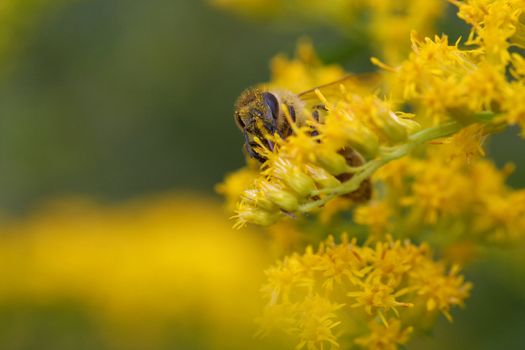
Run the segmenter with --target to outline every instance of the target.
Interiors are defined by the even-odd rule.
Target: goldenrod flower
[[[521,190],[504,195],[498,194],[493,195],[487,194],[481,198],[476,209],[473,226],[473,232],[486,235],[489,240],[494,241],[511,241],[523,237],[525,230],[525,190]]]
[[[408,342],[413,331],[413,327],[410,326],[403,328],[402,323],[397,319],[390,319],[388,322],[390,327],[385,327],[376,321],[370,321],[369,324],[370,333],[366,336],[360,337],[355,340],[355,343],[367,349],[372,350],[382,349],[383,350],[397,350],[399,345],[404,345]]]
[[[377,171],[374,176],[375,180],[384,182],[389,187],[387,187],[389,191],[396,193],[396,198],[405,193],[406,179],[409,175],[412,170],[418,166],[418,164],[413,162],[410,157],[406,157],[391,162],[386,164]]]
[[[461,161],[463,160],[468,163],[472,160],[485,155],[483,144],[487,136],[487,132],[484,125],[480,124],[473,124],[463,129],[451,137],[441,140],[446,147],[441,147],[440,152],[445,159],[448,157],[451,161],[457,158]]]
[[[371,236],[377,238],[382,234],[389,232],[390,222],[393,213],[392,209],[388,203],[383,201],[372,201],[369,203],[358,207],[354,212],[354,221],[358,224],[364,225],[369,227]]]
[[[297,4],[299,18],[320,5],[318,15],[332,14],[334,24],[360,13],[368,13],[370,21],[366,29],[380,43],[382,62],[374,57],[371,61],[384,71],[374,79],[374,84],[356,79],[353,85],[341,84],[335,90],[312,89],[317,99],[313,108],[305,101],[303,114],[307,120],[298,123],[283,109],[291,134],[281,138],[278,133],[254,137],[256,151],[264,161],[255,171],[255,177],[241,192],[237,188],[236,227],[251,223],[270,225],[283,218],[276,230],[285,248],[302,241],[320,242],[325,226],[331,230],[355,232],[351,240],[344,234],[339,244],[330,236],[315,250],[309,245],[303,253],[291,253],[266,271],[267,282],[261,289],[267,304],[260,320],[261,333],[268,334],[275,328],[291,335],[299,348],[316,349],[360,346],[369,349],[395,349],[406,344],[411,336],[441,314],[450,321],[453,307],[463,307],[472,287],[459,272],[458,261],[467,261],[481,244],[504,243],[522,238],[525,231],[525,190],[515,190],[504,184],[512,166],[499,169],[485,158],[484,141],[491,134],[515,123],[525,130],[525,60],[521,51],[512,48],[525,46],[525,0],[449,0],[459,8],[459,16],[472,27],[467,41],[449,39],[446,35],[428,37],[417,33],[430,27],[421,22],[440,12],[445,2],[386,1],[378,0],[363,1],[351,11],[338,16],[330,11],[336,8],[347,9],[350,1],[333,1],[324,8],[317,1]],[[322,64],[309,43],[302,42],[294,60],[279,56],[272,61],[272,79],[266,86],[299,92],[345,75],[340,66]],[[285,14],[293,0],[280,0],[276,6]],[[452,265],[432,259],[432,246]],[[402,45],[395,47],[402,37],[411,43],[411,53]],[[297,221],[300,215],[311,213],[319,215]],[[288,228],[291,240],[283,239]],[[407,238],[424,243],[413,245]]]
[[[273,149],[269,149],[261,142],[258,150],[267,160],[261,168],[261,176],[257,179],[245,190],[236,209],[239,227],[247,222],[272,223],[284,214],[292,214],[296,212],[307,212],[315,209],[338,195],[351,193],[358,190],[365,191],[366,179],[376,169],[390,160],[406,154],[414,146],[425,140],[429,140],[449,134],[456,126],[440,126],[433,132],[421,130],[421,141],[418,136],[419,124],[410,119],[410,114],[394,112],[388,101],[381,100],[377,96],[357,93],[341,87],[339,94],[328,98],[318,91],[319,102],[325,106],[327,112],[322,123],[316,122],[313,117],[308,125],[300,127],[292,125],[295,133],[284,140],[276,135],[267,137],[272,139]],[[408,142],[409,145],[399,146],[399,152],[386,148]],[[363,198],[369,195],[363,193]],[[317,131],[314,135],[312,128]],[[374,159],[379,155],[381,159]],[[386,149],[381,152],[381,147]]]
[[[383,0],[368,0],[372,17],[370,24],[370,29],[372,38],[381,48],[380,53],[388,63],[393,64],[398,63],[403,60],[409,50],[409,42],[407,39],[411,31],[415,30],[426,35],[431,34],[434,29],[434,25],[436,21],[443,13],[446,8],[446,2],[437,0],[423,1],[425,2],[410,0],[395,1]]]
[[[424,221],[430,224],[435,224],[440,216],[445,215],[457,215],[470,204],[468,200],[469,181],[468,177],[462,175],[459,170],[461,166],[461,162],[440,162],[442,163],[427,164],[426,168],[422,166],[411,187],[411,195],[401,199],[401,204],[409,207],[413,210],[418,210]]]
[[[268,228],[268,234],[271,239],[271,248],[274,256],[282,256],[290,253],[302,247],[305,240],[307,240],[308,236],[306,232],[297,226],[295,220],[290,218],[282,220]]]
[[[520,80],[521,80],[525,79],[525,58],[517,53],[513,53],[511,56],[511,60],[512,66],[510,70],[515,79]]]
[[[415,246],[408,242],[395,241],[379,242],[374,246],[359,246],[355,240],[350,240],[343,234],[341,243],[337,245],[331,237],[320,245],[316,253],[309,247],[303,255],[295,254],[286,258],[267,271],[268,280],[262,290],[268,305],[260,321],[266,334],[274,327],[282,327],[297,339],[299,349],[306,345],[309,349],[318,349],[330,344],[340,346],[343,338],[353,340],[363,345],[378,341],[376,335],[380,333],[390,334],[385,341],[392,346],[405,343],[413,327],[417,328],[416,320],[405,318],[406,310],[413,307],[424,309],[423,314],[432,314],[436,309],[449,318],[449,309],[454,306],[461,306],[468,295],[471,285],[458,276],[456,266],[447,272],[443,264],[432,260],[429,247],[425,245]],[[380,320],[382,324],[372,329],[373,334],[366,338],[355,338],[361,326]],[[332,332],[335,327],[338,333]]]
[[[299,339],[299,343],[295,348],[299,350],[304,348],[311,349],[317,349],[319,344],[322,349],[322,344],[326,343],[338,347],[337,338],[334,334],[334,328],[340,325],[335,314],[336,311],[342,308],[345,304],[335,304],[326,299],[316,295],[306,297],[298,308],[297,313],[298,319],[296,323],[296,327]]]
[[[258,292],[263,270],[268,262],[264,241],[247,231],[241,233],[232,229],[220,206],[208,199],[190,195],[165,195],[114,205],[101,205],[85,199],[68,199],[58,200],[31,214],[0,224],[0,251],[0,304],[14,306],[13,301],[30,307],[71,301],[107,330],[110,344],[117,342],[136,345],[137,341],[154,332],[159,341],[173,339],[174,328],[165,326],[174,322],[179,325],[175,332],[193,332],[198,323],[198,333],[220,348],[229,348],[238,342],[252,343],[255,326],[252,321],[262,307]],[[149,337],[146,348],[152,346]]]
[[[311,204],[319,200],[325,202],[335,196],[324,196],[329,192],[356,193],[356,199],[361,201],[369,196],[368,190],[362,186],[370,186],[365,182],[373,167],[364,163],[376,157],[380,144],[388,146],[397,144],[407,139],[413,130],[413,123],[402,121],[404,117],[398,117],[389,107],[387,103],[373,96],[364,97],[342,90],[340,100],[331,104],[319,91],[319,97],[328,111],[323,124],[312,121],[311,125],[315,127],[318,135],[313,135],[311,126],[294,127],[295,133],[284,140],[276,135],[272,138],[274,150],[267,149],[261,142],[258,152],[264,155],[267,160],[261,167],[261,173],[244,192],[236,209],[238,222],[241,227],[245,222],[271,223],[284,213],[307,212],[319,206]]]
[[[276,135],[266,135],[274,147],[268,149],[264,141],[256,139],[259,143],[257,151],[267,160],[260,168],[258,178],[246,187],[236,208],[237,225],[241,226],[248,222],[270,224],[282,217],[315,211],[336,197],[345,196],[359,202],[369,198],[372,191],[369,180],[371,175],[390,161],[407,155],[429,142],[442,148],[441,153],[459,166],[484,153],[482,145],[487,135],[506,125],[517,124],[525,126],[525,86],[522,81],[522,56],[518,54],[510,55],[512,79],[507,75],[507,66],[493,61],[484,46],[484,41],[471,41],[472,48],[466,50],[460,47],[459,40],[450,46],[447,36],[421,39],[412,33],[412,52],[407,60],[394,67],[376,62],[386,70],[384,92],[392,95],[390,99],[380,98],[381,90],[374,93],[357,82],[349,91],[344,85],[336,92],[326,95],[320,90],[316,91],[319,102],[326,111],[319,121],[311,115],[309,122],[299,128],[288,118],[294,133],[284,139]],[[416,216],[423,217],[427,223],[434,223],[441,215],[459,213],[469,202],[463,194],[467,179],[458,177],[452,184],[447,184],[448,174],[441,174],[457,166],[453,165],[445,170],[430,167],[425,176],[413,183],[409,195],[403,194],[402,204],[410,206],[421,199],[420,212]],[[275,87],[279,85],[298,91],[301,84],[321,81],[328,75],[340,76],[342,70],[336,66],[323,67],[308,43],[304,43],[298,48],[297,60],[279,58],[274,61],[274,76],[269,85]],[[463,16],[474,22],[485,16],[481,10],[472,10],[474,14]],[[396,110],[407,105],[416,110],[415,114]],[[502,7],[501,11],[514,11],[517,2]],[[466,12],[468,8],[462,3],[458,5]],[[518,15],[514,14],[509,15],[512,20]]]
[[[286,89],[294,93],[299,93],[312,87],[332,82],[344,76],[345,72],[341,65],[335,64],[326,65],[320,60],[315,51],[311,42],[307,39],[303,39],[298,42],[294,58],[290,59],[284,55],[280,54],[274,57],[270,63],[270,81],[266,86],[281,89]]]
[[[407,60],[394,70],[397,83],[393,88],[405,99],[415,104],[424,114],[418,120],[424,117],[429,117],[434,124],[456,118],[466,121],[475,113],[491,110],[491,105],[494,101],[498,101],[502,98],[506,83],[503,69],[483,62],[483,57],[480,50],[463,50],[459,48],[459,40],[453,45],[449,44],[447,36],[436,37],[432,40],[428,38],[421,42],[414,33],[412,37],[413,51]]]
[[[525,7],[525,1],[521,0],[467,0],[463,1],[455,0],[450,1],[459,7],[458,16],[464,20],[472,26],[472,30],[467,44],[477,45],[483,48],[487,56],[489,61],[495,64],[504,66],[508,63],[510,56],[508,50],[512,44],[519,46],[524,47],[525,43],[525,32],[524,20],[521,16]]]
[[[451,306],[463,306],[463,302],[469,295],[470,290],[472,286],[470,283],[465,283],[463,276],[458,276],[459,268],[456,264],[447,274],[445,268],[442,264],[434,263],[428,263],[428,261],[424,261],[420,264],[425,264],[429,266],[421,267],[412,273],[412,277],[414,281],[414,287],[418,289],[418,295],[422,296],[426,301],[426,308],[429,313],[436,310],[441,312],[449,321],[452,321],[452,317],[449,311]]]
[[[523,237],[525,210],[523,190],[513,190],[505,184],[506,177],[512,172],[512,164],[497,170],[493,163],[463,149],[458,145],[452,148],[447,148],[466,137],[462,136],[456,140],[452,140],[447,144],[431,145],[424,158],[410,157],[394,161],[382,168],[373,178],[376,185],[383,188],[381,195],[369,204],[358,206],[355,211],[354,218],[357,223],[368,227],[374,238],[382,226],[390,232],[403,228],[407,235],[420,235],[423,227],[428,227],[433,231],[434,243],[451,244],[465,239],[480,243],[487,241],[507,242]],[[374,209],[376,203],[381,203],[382,210]],[[474,151],[478,141],[471,143]],[[467,132],[478,133],[475,128]]]
[[[249,165],[232,173],[228,174],[223,182],[215,186],[215,190],[226,198],[226,206],[229,211],[233,211],[235,208],[235,206],[240,199],[242,194],[247,187],[257,178],[258,172],[256,167],[254,167],[253,163],[249,160]]]
[[[525,84],[524,80],[519,82],[514,82],[510,84],[506,91],[506,96],[505,100],[501,103],[501,109],[505,112],[504,116],[505,121],[512,125],[519,125],[521,129],[521,134],[525,139]]]

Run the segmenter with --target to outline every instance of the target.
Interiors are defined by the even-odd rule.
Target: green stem
[[[378,169],[391,161],[405,156],[411,153],[417,147],[422,144],[444,137],[454,134],[466,126],[466,124],[455,121],[454,121],[426,129],[410,135],[407,143],[381,152],[380,158],[373,160],[362,166],[362,169],[354,174],[351,179],[337,187],[333,188],[316,191],[315,195],[324,194],[323,198],[315,201],[304,204],[299,207],[299,212],[308,212],[325,204],[336,197],[350,193],[358,189],[361,183],[368,178]],[[495,113],[489,112],[482,112],[475,115],[474,120],[481,123],[487,123],[493,119]]]

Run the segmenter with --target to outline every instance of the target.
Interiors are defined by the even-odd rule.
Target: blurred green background
[[[241,151],[242,137],[233,124],[232,110],[234,101],[242,89],[268,79],[268,64],[271,57],[281,51],[292,53],[299,35],[312,35],[321,48],[330,46],[341,38],[318,29],[290,28],[286,30],[240,21],[211,7],[206,2],[157,0],[147,1],[94,0],[90,1],[74,1],[55,10],[43,12],[36,23],[19,38],[20,50],[11,60],[0,87],[0,165],[0,204],[7,208],[25,208],[38,199],[65,193],[86,193],[109,199],[120,199],[145,193],[174,189],[195,189],[210,193],[214,184],[220,181],[226,171],[238,168],[244,162]]]
[[[12,47],[3,53],[0,80],[0,206],[6,213],[25,213],[43,200],[69,194],[83,194],[111,202],[167,191],[197,191],[213,196],[213,185],[220,181],[226,172],[240,167],[244,162],[241,150],[242,137],[233,124],[232,107],[236,97],[244,88],[268,79],[268,65],[270,58],[279,52],[292,54],[298,37],[309,36],[326,62],[343,61],[346,68],[353,71],[365,71],[371,69],[368,59],[372,52],[365,38],[360,42],[349,41],[331,29],[303,24],[277,23],[272,25],[242,20],[213,8],[203,1],[165,0],[136,1],[122,0],[77,0],[54,6],[45,1],[35,8],[28,5],[21,21],[10,33]],[[466,311],[456,312],[454,326],[441,321],[433,337],[416,342],[408,348],[433,349],[519,349],[525,347],[525,288],[522,281],[525,267],[510,269],[500,262],[516,257],[496,253],[488,262],[467,272],[476,285]],[[157,345],[106,344],[99,330],[73,301],[54,306],[6,305],[0,307],[0,349],[100,349],[129,348],[154,349]],[[519,166],[510,179],[512,186],[525,186],[525,152],[515,129],[494,138],[489,145],[489,153],[500,164],[513,160]],[[466,28],[456,20],[453,9],[439,27],[453,37],[465,33]],[[197,340],[200,332],[182,342],[157,347],[175,349],[201,349],[209,347]]]

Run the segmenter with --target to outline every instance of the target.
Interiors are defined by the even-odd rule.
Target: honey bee
[[[255,87],[244,90],[235,103],[234,119],[236,124],[243,134],[245,143],[244,147],[248,155],[262,163],[267,159],[257,151],[258,145],[256,138],[269,150],[273,150],[274,144],[267,136],[277,134],[283,139],[293,134],[293,129],[289,122],[289,120],[299,127],[306,125],[307,119],[312,118],[320,123],[324,123],[324,115],[327,110],[317,97],[316,90],[320,91],[326,96],[340,90],[341,85],[353,89],[357,86],[356,82],[357,78],[353,75],[347,75],[338,80],[295,94],[287,90],[267,89]],[[364,161],[360,154],[350,148],[339,151],[346,159],[348,164],[352,166],[362,165]],[[357,190],[349,195],[360,201],[369,199],[371,194],[371,188],[369,180],[365,180]],[[337,177],[342,181],[348,180],[353,174],[342,174]],[[312,128],[312,135],[318,134],[316,130]]]
[[[349,75],[330,83],[313,88],[298,94],[285,90],[268,90],[256,87],[247,89],[241,93],[236,102],[234,116],[236,124],[244,135],[245,141],[245,149],[249,156],[262,162],[266,159],[256,151],[255,137],[262,141],[267,148],[273,151],[273,144],[266,136],[277,134],[283,139],[292,134],[292,128],[287,119],[286,112],[298,127],[305,125],[310,115],[317,121],[323,123],[323,113],[326,109],[323,104],[313,104],[312,101],[320,101],[314,91],[319,90],[325,93],[335,89],[339,89],[341,84],[346,85],[355,83],[354,76]],[[284,111],[283,106],[289,111]]]

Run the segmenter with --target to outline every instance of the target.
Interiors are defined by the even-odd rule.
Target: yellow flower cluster
[[[433,319],[439,311],[451,321],[450,308],[454,306],[462,306],[472,286],[458,274],[459,270],[456,265],[449,270],[442,263],[432,260],[429,247],[425,245],[417,246],[405,241],[389,241],[378,243],[374,246],[361,246],[343,234],[341,243],[336,244],[331,236],[314,252],[310,246],[303,255],[295,254],[289,256],[267,271],[267,281],[262,290],[268,304],[260,321],[263,333],[268,333],[273,329],[284,330],[298,338],[298,349],[321,349],[328,345],[338,346],[345,342],[355,343],[369,349],[394,349],[407,342],[412,331],[418,328],[418,323],[426,319]]]
[[[521,0],[449,0],[459,8],[458,16],[473,27],[472,28],[467,44],[479,46],[483,48],[484,52],[492,63],[504,65],[508,64],[510,57],[508,50],[511,45],[525,48],[525,17],[522,16],[525,9],[525,1]]]
[[[488,160],[476,158],[466,162],[461,158],[450,158],[450,153],[440,150],[428,150],[425,158],[409,157],[391,162],[379,170],[373,178],[377,185],[383,184],[384,191],[372,201],[356,209],[354,219],[356,223],[370,227],[371,233],[395,231],[400,228],[404,228],[406,234],[417,236],[424,226],[433,227],[433,241],[443,240],[447,244],[466,239],[475,242],[508,242],[523,237],[525,230],[525,190],[514,190],[505,185],[505,180],[512,170],[512,165],[507,165],[500,171]]]
[[[370,196],[370,185],[367,179],[373,168],[364,164],[378,155],[380,145],[393,145],[406,140],[418,128],[418,124],[395,114],[386,102],[374,96],[362,96],[342,89],[340,101],[332,105],[319,91],[319,97],[327,111],[324,123],[318,123],[312,118],[308,126],[298,127],[294,126],[294,134],[285,139],[275,136],[272,139],[276,149],[270,151],[261,144],[259,152],[267,158],[261,170],[261,174],[243,193],[236,209],[239,227],[249,222],[265,225],[271,224],[283,215],[298,212],[307,212],[317,207],[317,203],[324,203],[340,191],[346,192],[357,201],[367,200]],[[318,135],[313,135],[313,130],[317,131]],[[325,192],[331,193],[326,197]]]
[[[231,212],[233,212],[245,189],[249,187],[257,177],[259,173],[257,164],[248,158],[247,162],[247,166],[226,176],[225,180],[221,183],[216,185],[215,188],[216,192],[222,195],[226,198],[226,209]]]
[[[458,16],[466,21],[473,28],[466,43],[467,49],[461,48],[459,40],[451,46],[446,36],[418,40],[416,33],[412,33],[412,46],[413,50],[408,59],[395,68],[389,68],[375,61],[395,74],[388,79],[391,84],[391,92],[399,98],[402,103],[412,103],[420,118],[430,116],[434,123],[453,118],[467,122],[471,121],[473,115],[482,111],[498,112],[502,122],[510,124],[519,124],[525,129],[525,92],[523,71],[523,55],[518,53],[511,54],[511,46],[525,47],[525,16],[523,12],[525,8],[525,0],[471,0],[461,1],[451,0],[459,9]],[[509,78],[508,73],[509,69],[514,74]]]
[[[3,222],[0,226],[0,306],[22,303],[30,308],[64,302],[75,302],[102,328],[109,327],[110,340],[141,348],[151,348],[151,341],[144,347],[136,343],[153,332],[156,339],[173,337],[175,332],[195,332],[191,327],[199,327],[199,334],[219,348],[249,348],[256,326],[251,322],[260,310],[261,304],[258,290],[263,278],[262,271],[268,263],[264,241],[247,230],[241,233],[232,229],[229,221],[224,216],[220,206],[205,198],[179,194],[147,198],[117,205],[101,205],[85,199],[65,199],[49,204],[25,218]],[[188,343],[177,344],[178,333],[175,337],[175,344],[184,348]],[[243,346],[232,345],[244,342]]]
[[[449,268],[445,262],[468,262],[480,243],[511,242],[523,237],[525,230],[525,190],[515,190],[506,185],[506,178],[512,171],[511,164],[499,169],[485,157],[483,145],[488,136],[510,125],[520,125],[525,136],[525,60],[522,49],[525,45],[525,0],[450,0],[458,9],[458,15],[473,28],[463,45],[460,40],[451,43],[446,35],[421,38],[409,20],[408,27],[396,26],[390,11],[417,7],[414,2],[373,1],[375,14],[370,17],[370,28],[380,30],[376,18],[393,30],[374,35],[378,38],[405,34],[413,49],[401,61],[400,50],[388,52],[386,42],[380,45],[384,62],[371,59],[382,70],[378,74],[339,80],[338,84],[311,89],[312,94],[298,94],[304,103],[305,121],[285,115],[293,133],[284,138],[276,134],[254,137],[255,149],[265,163],[252,163],[245,169],[228,177],[217,189],[228,197],[229,208],[235,201],[236,227],[251,223],[270,225],[282,219],[270,229],[282,251],[297,246],[299,241],[320,242],[327,227],[334,232],[350,231],[356,236],[350,240],[344,234],[340,244],[330,237],[315,251],[310,245],[303,254],[292,253],[267,271],[267,282],[262,289],[267,305],[259,321],[262,335],[278,329],[294,336],[298,349],[316,349],[358,346],[369,349],[396,349],[405,345],[413,334],[430,324],[440,312],[451,321],[451,307],[462,306],[472,286],[463,279],[456,264]],[[299,93],[345,75],[340,66],[323,66],[308,43],[298,49],[297,58],[290,60],[279,55],[272,63],[272,78],[267,87]],[[430,246],[440,254],[441,260],[432,260]],[[306,213],[318,214],[295,221],[291,219]],[[434,2],[417,2],[428,11]],[[410,243],[409,239],[424,243],[418,246]]]
[[[431,34],[438,18],[444,13],[447,3],[443,0],[429,0],[425,1],[409,0],[394,1],[386,0],[311,0],[307,1],[293,0],[257,0],[253,1],[239,0],[210,0],[213,4],[244,16],[253,17],[262,19],[275,18],[288,21],[299,20],[305,20],[326,24],[337,28],[350,37],[370,38],[374,48],[388,63],[398,63],[409,50],[409,42],[407,38],[412,30],[427,34]]]
[[[442,0],[429,0],[425,1],[409,0],[394,1],[386,0],[368,0],[367,3],[370,19],[369,29],[372,42],[377,46],[377,51],[386,62],[393,64],[401,62],[406,56],[410,49],[410,43],[407,39],[412,31],[416,31],[424,35],[430,35],[434,30],[435,24],[440,17],[444,14],[447,6],[446,2]]]
[[[301,39],[298,43],[295,52],[295,56],[291,59],[284,55],[280,54],[274,57],[270,63],[270,80],[268,84],[264,84],[269,88],[286,89],[294,93],[300,93],[314,86],[318,86],[335,81],[341,78],[346,74],[344,69],[339,64],[324,64],[318,56],[310,40],[306,39]]]
[[[404,102],[412,103],[421,118],[429,118],[435,124],[452,118],[466,122],[471,122],[475,114],[484,111],[498,112],[507,117],[508,121],[512,123],[522,123],[511,105],[514,101],[523,97],[518,87],[523,85],[523,81],[507,80],[506,75],[507,66],[492,63],[484,47],[479,47],[474,50],[464,50],[459,48],[459,42],[450,45],[446,36],[420,41],[413,35],[413,52],[408,59],[398,67],[391,69],[396,76],[391,78],[394,82],[393,91]],[[515,55],[513,61],[519,60],[523,56]]]
[[[400,321],[396,319],[389,320],[389,327],[385,327],[377,322],[373,321],[369,323],[370,334],[356,339],[354,342],[364,348],[372,350],[378,349],[391,350],[395,350],[404,345],[408,342],[413,331],[413,327],[408,327],[403,329]]]
[[[412,37],[413,51],[409,58],[394,68],[373,60],[384,69],[382,89],[371,94],[370,81],[364,82],[357,77],[344,82],[334,91],[315,90],[318,105],[322,105],[325,112],[317,119],[312,110],[303,111],[311,120],[299,128],[288,118],[294,134],[284,139],[272,134],[267,136],[275,146],[271,151],[260,141],[258,151],[267,160],[260,169],[260,175],[241,193],[222,188],[223,193],[234,194],[239,200],[236,209],[237,225],[241,226],[248,222],[264,225],[270,224],[282,217],[314,211],[338,197],[345,196],[359,202],[368,199],[371,194],[369,178],[372,174],[390,161],[407,155],[426,144],[457,133],[454,137],[439,141],[442,148],[458,158],[458,164],[483,153],[481,144],[485,137],[507,125],[520,124],[525,128],[525,61],[520,53],[509,54],[510,45],[500,47],[498,57],[508,57],[507,60],[493,61],[495,46],[489,53],[487,40],[481,38],[480,30],[475,25],[469,41],[470,50],[459,47],[459,41],[451,45],[446,36],[420,41],[414,33]],[[436,169],[435,173],[425,172],[426,178],[414,185],[414,195],[403,200],[404,205],[409,206],[421,198],[430,205],[421,211],[427,222],[435,222],[440,208],[444,208],[447,201],[455,204],[444,210],[451,211],[465,200],[460,192],[453,198],[454,189],[447,184],[442,170]],[[303,49],[302,58],[291,61],[280,59],[280,63],[275,63],[272,87],[278,85],[286,88],[288,81],[312,83],[318,72],[324,72],[318,76],[339,75],[339,68],[333,66],[323,69],[311,48]],[[522,17],[518,1],[494,0],[490,4],[501,4],[499,11],[480,10],[483,15],[467,17],[478,18],[483,29],[493,22],[502,24],[494,19],[504,9],[513,13],[510,23],[518,29]],[[465,8],[479,2],[473,1],[458,4],[464,16]],[[361,209],[358,221],[366,222]],[[457,181],[456,186],[461,189],[468,187]],[[390,94],[390,99],[380,98],[381,94]],[[508,40],[518,35],[516,29]],[[295,84],[294,92],[300,88]]]

